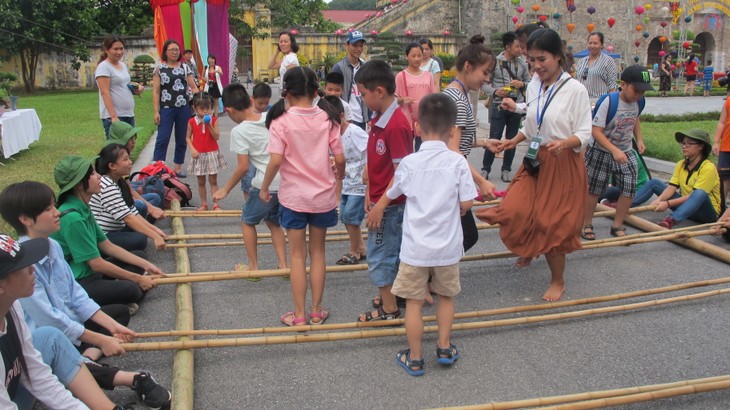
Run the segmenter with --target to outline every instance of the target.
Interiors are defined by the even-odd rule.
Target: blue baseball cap
[[[346,43],[351,44],[361,41],[367,42],[367,41],[364,35],[359,31],[351,31],[353,32],[349,32],[346,38]]]

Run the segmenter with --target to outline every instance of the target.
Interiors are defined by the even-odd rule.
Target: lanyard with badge
[[[543,139],[541,132],[541,128],[547,108],[557,93],[570,78],[570,77],[562,81],[558,86],[557,81],[547,90],[545,105],[540,110],[540,104],[544,87],[542,81],[541,83],[537,100],[537,132],[530,142],[528,150],[525,156],[530,159],[536,160],[538,151]],[[560,79],[562,76],[562,72],[561,74]]]

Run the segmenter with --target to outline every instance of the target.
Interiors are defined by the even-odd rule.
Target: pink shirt
[[[407,97],[415,101],[411,104],[404,104],[400,107],[411,125],[417,119],[420,100],[429,94],[437,92],[431,72],[421,71],[419,75],[415,75],[408,73],[405,69],[396,75],[396,93],[400,98]]]
[[[269,153],[283,155],[280,173],[279,201],[282,205],[297,212],[318,213],[332,211],[337,205],[335,186],[335,176],[330,165],[330,152],[335,155],[343,153],[339,126],[329,121],[327,114],[318,107],[307,108],[290,107],[285,114],[273,121],[270,127],[270,140],[267,148]]]

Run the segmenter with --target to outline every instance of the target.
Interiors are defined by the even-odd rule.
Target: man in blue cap
[[[342,99],[349,104],[351,113],[351,122],[365,130],[368,121],[370,117],[370,112],[363,102],[360,93],[354,80],[355,76],[361,65],[365,62],[361,57],[365,46],[366,40],[363,34],[359,31],[350,31],[346,38],[346,48],[347,54],[343,59],[334,65],[332,72],[337,72],[342,73],[344,80]]]

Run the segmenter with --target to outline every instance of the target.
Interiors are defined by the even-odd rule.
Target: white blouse
[[[564,72],[556,81],[552,100],[548,106],[542,119],[542,126],[539,133],[542,137],[541,145],[545,145],[552,141],[568,139],[572,136],[578,137],[582,145],[573,150],[579,152],[586,146],[592,135],[592,117],[590,100],[586,89],[582,84]],[[538,104],[541,111],[543,110],[550,90],[541,92],[542,81],[534,80],[528,83],[526,95],[527,107],[527,114],[521,131],[529,140],[538,134],[537,116]],[[558,90],[562,81],[568,81]]]

